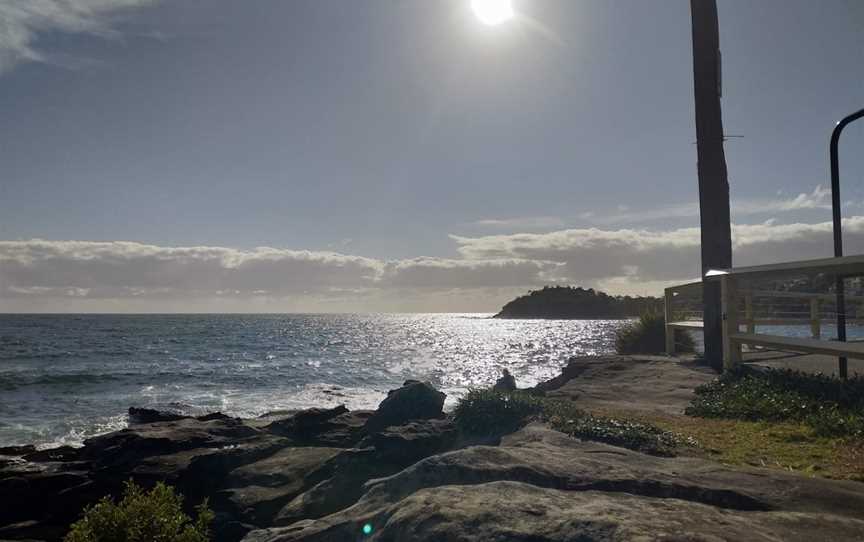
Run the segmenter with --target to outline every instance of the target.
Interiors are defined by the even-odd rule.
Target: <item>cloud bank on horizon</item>
[[[692,227],[664,230],[590,228],[470,237],[451,235],[461,258],[424,257],[388,260],[330,252],[261,247],[247,250],[213,246],[167,247],[132,242],[56,241],[44,240],[0,241],[0,300],[6,311],[192,311],[308,311],[312,312],[385,311],[494,311],[515,294],[547,284],[580,284],[622,294],[659,294],[664,285],[693,279],[699,272],[699,228]],[[768,220],[762,224],[733,225],[733,248],[736,266],[830,256],[831,222],[779,224]],[[850,252],[864,250],[864,215],[844,219],[845,242]]]

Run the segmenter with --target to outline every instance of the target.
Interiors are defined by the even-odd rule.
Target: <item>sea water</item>
[[[492,385],[506,367],[523,387],[557,375],[569,356],[601,354],[613,351],[614,331],[626,322],[619,320],[497,320],[481,314],[345,315],[0,315],[0,446],[32,443],[44,447],[65,444],[78,445],[88,437],[125,427],[128,406],[167,409],[192,415],[215,411],[249,418],[269,411],[344,404],[350,408],[375,408],[388,392],[409,378],[429,381],[447,394],[448,408],[470,388]]]

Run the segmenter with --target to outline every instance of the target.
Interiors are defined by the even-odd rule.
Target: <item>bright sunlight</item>
[[[472,0],[471,7],[475,15],[482,23],[492,26],[500,24],[510,19],[514,16],[514,11],[510,0]]]

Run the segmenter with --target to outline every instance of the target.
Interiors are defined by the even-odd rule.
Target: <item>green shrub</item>
[[[454,421],[461,431],[466,434],[483,436],[502,435],[515,431],[525,424],[531,417],[539,414],[542,410],[540,398],[525,393],[515,392],[508,393],[489,390],[470,390],[464,397],[459,400],[454,412]]]
[[[665,352],[665,319],[662,314],[649,312],[642,315],[639,320],[618,330],[615,339],[616,349],[619,354],[653,354]],[[676,333],[676,352],[691,352],[695,349],[692,337],[687,333]]]
[[[859,377],[845,380],[827,376],[788,370],[769,370],[761,374],[727,373],[714,381],[697,388],[691,404],[685,411],[687,415],[709,418],[739,419],[753,421],[793,421],[802,422],[814,428],[816,435],[864,437],[864,379]]]
[[[672,434],[647,424],[612,418],[593,416],[578,409],[572,401],[555,400],[520,392],[500,392],[488,390],[472,390],[458,402],[455,412],[455,422],[464,434],[484,436],[501,435],[515,431],[532,420],[541,420],[546,422],[554,429],[580,439],[602,442],[657,455],[671,455],[676,445],[676,440]]]
[[[94,506],[87,507],[84,511],[83,518],[73,524],[70,531],[63,542],[206,542],[210,539],[208,527],[214,516],[207,506],[206,501],[197,507],[197,517],[194,521],[182,511],[183,497],[175,492],[173,488],[160,482],[151,490],[147,492],[130,480],[126,484],[122,500],[118,504],[107,496]]]

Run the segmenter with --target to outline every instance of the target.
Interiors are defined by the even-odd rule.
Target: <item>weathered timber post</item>
[[[665,331],[665,350],[668,355],[675,355],[675,330],[669,325],[673,320],[673,311],[674,291],[671,287],[664,290],[664,309]]]
[[[725,371],[733,370],[740,364],[742,357],[742,349],[741,344],[734,341],[731,337],[739,332],[739,319],[737,301],[737,285],[733,275],[722,276],[720,280],[706,281],[720,284],[721,294],[721,306],[724,317],[721,328],[721,338],[723,350],[722,366]]]
[[[716,0],[691,0],[695,109],[697,144],[701,239],[701,264],[703,276],[710,269],[726,269],[732,266],[731,226],[727,172],[723,144],[723,132],[721,106],[719,33]],[[703,310],[705,357],[716,370],[723,368],[723,342],[720,281],[703,281]]]
[[[812,338],[817,339],[821,338],[821,322],[819,318],[819,298],[812,298],[810,301],[810,321]]]

